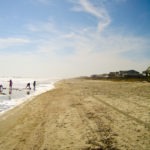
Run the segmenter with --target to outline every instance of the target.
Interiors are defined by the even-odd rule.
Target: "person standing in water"
[[[33,82],[34,92],[36,88],[36,81]]]
[[[11,79],[9,82],[9,89],[13,90],[12,89],[12,87],[13,83]]]
[[[3,86],[4,85],[0,84],[0,93],[4,92],[3,91]]]
[[[10,98],[11,100],[12,88],[13,83],[11,79],[9,82],[9,92]]]
[[[11,79],[9,82],[9,94],[13,93],[12,92],[12,87],[13,83]]]

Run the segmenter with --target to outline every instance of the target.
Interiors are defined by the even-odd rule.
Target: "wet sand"
[[[150,83],[144,82],[124,82],[102,81],[96,80],[74,79],[65,80],[58,82],[55,89],[40,95],[35,98],[8,112],[0,117],[0,150],[149,150],[150,146]]]

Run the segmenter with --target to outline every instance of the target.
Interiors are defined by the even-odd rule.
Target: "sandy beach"
[[[150,148],[150,83],[146,82],[121,82],[97,80],[77,79],[69,79],[58,82],[55,89],[47,92],[36,97],[32,100],[26,102],[1,116],[0,117],[0,150],[149,150]]]

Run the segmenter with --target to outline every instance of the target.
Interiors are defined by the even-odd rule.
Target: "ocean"
[[[13,108],[21,104],[27,100],[31,100],[34,97],[45,92],[50,90],[54,88],[54,83],[58,81],[58,79],[41,79],[37,78],[37,79],[30,78],[12,77],[0,77],[0,85],[4,86],[3,87],[2,91],[0,93],[0,115]],[[9,85],[9,81],[12,80],[13,84],[12,86],[12,90],[10,91]],[[26,89],[27,83],[31,83],[30,84],[31,89]],[[36,87],[34,91],[33,82],[36,81]]]

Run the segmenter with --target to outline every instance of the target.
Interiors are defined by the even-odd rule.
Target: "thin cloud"
[[[100,32],[104,30],[111,22],[111,19],[107,11],[102,3],[101,3],[99,7],[94,6],[89,0],[79,0],[75,3],[78,4],[74,6],[73,10],[76,11],[82,11],[88,13],[92,15],[98,19],[98,29]]]
[[[48,22],[43,22],[31,23],[26,25],[27,30],[31,31],[32,32],[39,32],[46,33],[44,32],[49,32],[53,33],[51,32],[56,33],[57,32],[56,27],[52,21],[46,21]]]
[[[30,40],[29,39],[19,38],[0,38],[0,49],[9,47],[14,46],[25,44],[31,43],[30,42]]]
[[[122,57],[123,53],[128,52],[126,53],[135,52],[139,52],[150,48],[149,39],[143,37],[139,37],[132,35],[126,34],[128,35],[122,35],[118,30],[118,33],[112,32],[107,32],[107,34],[105,30],[105,35],[97,32],[97,30],[91,29],[81,30],[75,29],[77,30],[72,31],[69,33],[63,33],[61,32],[60,36],[58,36],[54,38],[50,38],[40,43],[38,51],[45,53],[49,53],[49,54],[57,52],[58,56],[60,51],[60,54],[62,50],[69,47],[71,52],[73,49],[74,53],[71,54],[75,56],[73,57],[81,58],[79,57],[83,58],[84,56],[88,57],[88,55],[90,56],[93,54],[105,54],[116,55]],[[127,59],[131,59],[133,58],[129,58]],[[70,54],[69,57],[71,56]]]

